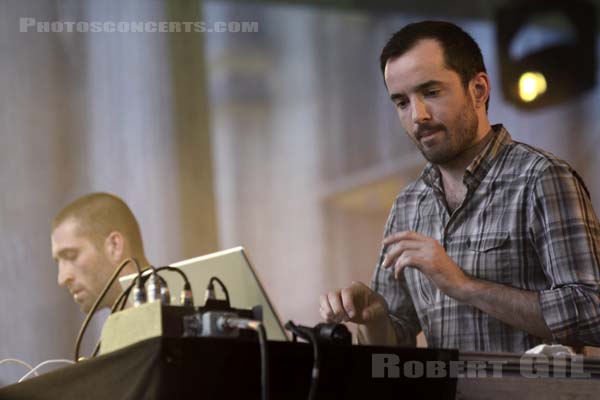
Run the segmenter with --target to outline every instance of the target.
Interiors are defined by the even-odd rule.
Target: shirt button
[[[452,243],[453,239],[452,237],[448,237],[446,240],[447,243]]]

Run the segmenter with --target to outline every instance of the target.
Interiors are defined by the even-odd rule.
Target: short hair
[[[97,192],[85,195],[75,200],[62,209],[55,217],[52,224],[53,231],[67,220],[74,219],[77,224],[77,233],[89,239],[97,248],[101,248],[105,240],[111,232],[118,231],[126,237],[131,246],[132,254],[137,255],[143,255],[143,245],[141,233],[137,220],[125,202],[114,194]]]
[[[411,49],[420,41],[426,39],[435,39],[440,45],[444,54],[444,63],[447,68],[454,71],[458,74],[465,90],[470,82],[479,72],[487,72],[481,51],[477,43],[471,36],[458,26],[452,23],[443,21],[423,21],[406,25],[392,36],[382,50],[380,57],[380,67],[383,75],[387,63],[390,59],[399,57]],[[486,103],[486,111],[489,105],[489,97]]]

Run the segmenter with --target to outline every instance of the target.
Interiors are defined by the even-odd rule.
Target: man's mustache
[[[415,133],[415,137],[418,141],[419,140],[423,137],[433,132],[441,130],[446,132],[446,127],[442,124],[423,124],[418,127],[418,128]]]

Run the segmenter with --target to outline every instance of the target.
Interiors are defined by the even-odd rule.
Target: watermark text
[[[500,378],[510,369],[512,374],[516,373],[524,378],[590,378],[591,374],[584,372],[583,356],[559,357],[549,358],[543,355],[527,355],[520,358],[518,364],[504,360],[475,360],[431,361],[409,360],[402,361],[398,355],[393,354],[372,354],[372,378]]]
[[[257,21],[216,21],[211,23],[203,21],[188,21],[184,22],[178,21],[41,21],[28,17],[21,17],[19,23],[19,31],[23,33],[31,32],[44,33],[183,33],[256,33],[259,29],[259,25]]]

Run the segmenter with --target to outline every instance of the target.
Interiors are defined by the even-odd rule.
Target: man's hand
[[[538,293],[483,280],[466,275],[460,268],[448,255],[442,246],[434,239],[410,231],[406,231],[390,235],[383,240],[384,245],[391,245],[382,264],[386,268],[393,266],[396,278],[406,266],[416,268],[428,277],[440,290],[458,301],[469,304],[510,325],[539,337],[547,339],[553,336],[547,325],[540,309]]]
[[[377,324],[388,319],[388,310],[387,303],[381,295],[375,292],[361,282],[353,282],[349,287],[324,294],[320,296],[320,313],[323,319],[329,322],[337,323],[350,321],[358,324],[367,325]]]
[[[353,282],[349,287],[324,294],[320,298],[320,313],[323,319],[330,323],[351,322],[358,324],[358,338],[360,344],[374,344],[392,346],[397,345],[397,338],[389,316],[387,303],[381,295],[360,282]]]
[[[411,231],[406,231],[393,234],[384,239],[383,245],[391,245],[381,265],[386,268],[393,266],[396,279],[405,267],[412,267],[416,268],[428,277],[442,292],[460,301],[463,293],[463,289],[470,279],[448,255],[443,247],[436,240]]]

